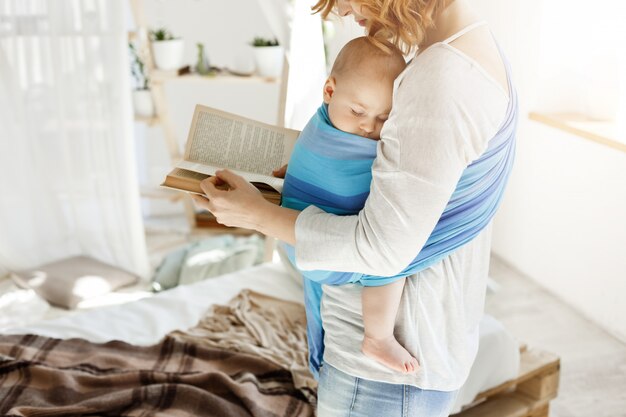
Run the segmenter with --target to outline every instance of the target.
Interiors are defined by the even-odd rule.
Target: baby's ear
[[[326,104],[330,104],[329,103],[334,93],[334,91],[336,87],[336,83],[335,78],[331,76],[326,81],[323,88],[323,99]]]

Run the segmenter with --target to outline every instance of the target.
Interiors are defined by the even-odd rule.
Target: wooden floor
[[[550,417],[626,417],[626,344],[622,343],[565,304],[495,256],[492,259],[490,275],[501,286],[495,294],[488,295],[486,311],[502,322],[513,335],[530,346],[535,346],[558,354],[561,359],[561,378],[558,398],[550,402]]]

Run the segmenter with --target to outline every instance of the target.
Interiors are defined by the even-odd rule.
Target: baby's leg
[[[364,354],[393,369],[403,373],[417,372],[419,365],[417,361],[395,338],[393,333],[397,312],[404,286],[405,278],[390,284],[377,287],[364,287],[362,293],[362,305],[364,328],[364,337],[362,348]]]

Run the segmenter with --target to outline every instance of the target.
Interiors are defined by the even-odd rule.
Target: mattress
[[[98,308],[26,326],[10,328],[2,332],[6,334],[23,334],[28,333],[57,338],[83,338],[96,343],[118,340],[137,345],[150,345],[158,342],[165,334],[178,329],[193,327],[213,303],[224,304],[245,288],[288,300],[302,303],[302,286],[278,263],[266,263],[261,265],[192,284],[180,286],[153,296],[124,304]],[[499,322],[491,316],[485,315],[480,324],[480,341],[478,354],[467,381],[459,393],[454,411],[458,411],[473,400],[478,393],[517,377],[519,368],[519,345]]]

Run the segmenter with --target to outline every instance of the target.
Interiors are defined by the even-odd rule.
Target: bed
[[[178,329],[193,327],[212,304],[225,304],[243,289],[249,289],[293,302],[302,302],[302,288],[280,263],[266,263],[261,265],[193,284],[180,286],[153,296],[124,304],[103,307],[31,325],[4,330],[3,334],[33,334],[62,339],[80,338],[97,343],[119,340],[135,345],[146,346],[157,343],[165,334]],[[468,379],[458,395],[454,413],[473,402],[478,394],[502,385],[517,378],[520,369],[520,353],[519,344],[496,319],[485,314],[480,325],[480,345],[477,357]]]

